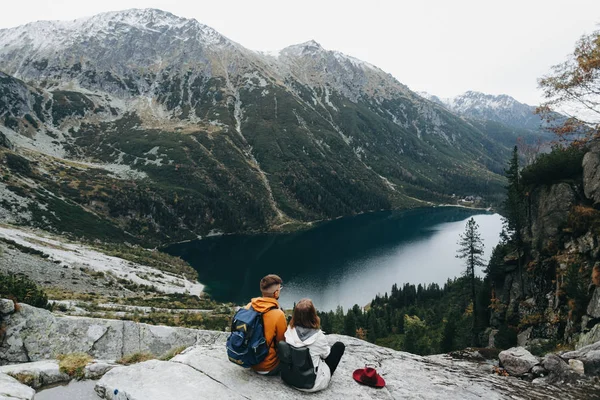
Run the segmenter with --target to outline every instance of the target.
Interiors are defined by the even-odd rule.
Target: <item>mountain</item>
[[[366,62],[323,47],[313,41],[287,47],[274,55],[248,50],[201,23],[154,9],[135,9],[68,21],[42,21],[0,31],[0,133],[16,146],[16,152],[3,150],[12,169],[0,186],[7,194],[2,207],[13,220],[80,236],[147,241],[161,243],[196,237],[213,231],[232,232],[267,230],[372,210],[411,207],[451,201],[453,195],[477,194],[493,200],[502,192],[502,169],[508,154],[507,146],[440,106],[422,98],[382,70]],[[92,234],[86,221],[102,227]]]
[[[554,140],[554,134],[548,130],[548,122],[535,113],[536,107],[522,103],[507,95],[492,95],[474,91],[468,91],[455,97],[443,98],[424,92],[418,92],[421,96],[465,118],[477,128],[495,140],[500,142],[507,146],[514,146],[519,138],[524,142],[531,144],[546,143]],[[560,123],[564,116],[556,114],[556,123]]]
[[[535,113],[536,107],[521,103],[515,99],[507,95],[494,95],[473,91],[468,91],[455,97],[443,99],[425,92],[420,92],[419,94],[431,101],[435,102],[460,115],[477,120],[488,120],[498,122],[511,127],[536,131],[543,127],[543,120]]]

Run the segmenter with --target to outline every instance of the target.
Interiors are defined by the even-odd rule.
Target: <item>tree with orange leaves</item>
[[[539,87],[543,90],[546,101],[539,106],[536,112],[546,118],[554,132],[562,139],[566,139],[575,135],[578,140],[587,141],[593,138],[600,137],[600,31],[596,31],[590,34],[582,36],[577,43],[574,51],[565,62],[554,66],[552,73],[539,79]],[[568,115],[567,119],[557,123],[556,119],[558,110],[563,114]]]

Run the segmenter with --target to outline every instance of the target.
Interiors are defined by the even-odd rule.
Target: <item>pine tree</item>
[[[477,308],[475,282],[475,268],[485,266],[482,256],[484,252],[483,248],[484,246],[480,235],[478,231],[479,227],[474,218],[470,218],[467,223],[464,233],[460,235],[460,239],[458,243],[460,247],[457,251],[457,258],[465,259],[466,268],[464,275],[470,280],[471,286],[471,299],[473,306],[473,316],[477,315]],[[472,324],[472,345],[476,345],[476,319],[474,316]]]
[[[520,177],[518,151],[517,146],[514,146],[513,153],[509,165],[505,172],[508,181],[507,190],[507,197],[504,203],[504,207],[506,214],[505,225],[504,229],[509,239],[515,245],[517,252],[517,259],[522,298],[524,295],[524,285],[522,269],[521,256],[523,248],[523,243],[522,232],[525,226],[526,220],[525,193]]]

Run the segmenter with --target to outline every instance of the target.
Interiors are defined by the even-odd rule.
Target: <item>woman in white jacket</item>
[[[337,342],[332,346],[329,345],[324,334],[320,329],[320,320],[317,314],[315,306],[310,299],[301,299],[296,305],[293,312],[292,318],[285,333],[285,341],[292,346],[299,348],[304,347],[308,347],[315,371],[316,377],[314,386],[310,389],[298,389],[308,392],[315,392],[327,388],[331,378],[340,361],[345,349],[345,345],[341,342]]]

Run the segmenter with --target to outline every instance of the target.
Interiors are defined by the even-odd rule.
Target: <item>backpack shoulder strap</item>
[[[271,311],[275,309],[279,309],[279,306],[273,306],[271,307],[262,313],[261,312],[261,316],[263,319],[263,330],[264,328],[264,315]],[[268,348],[272,347],[275,343],[274,344],[276,337],[275,335],[269,344],[268,343]]]

